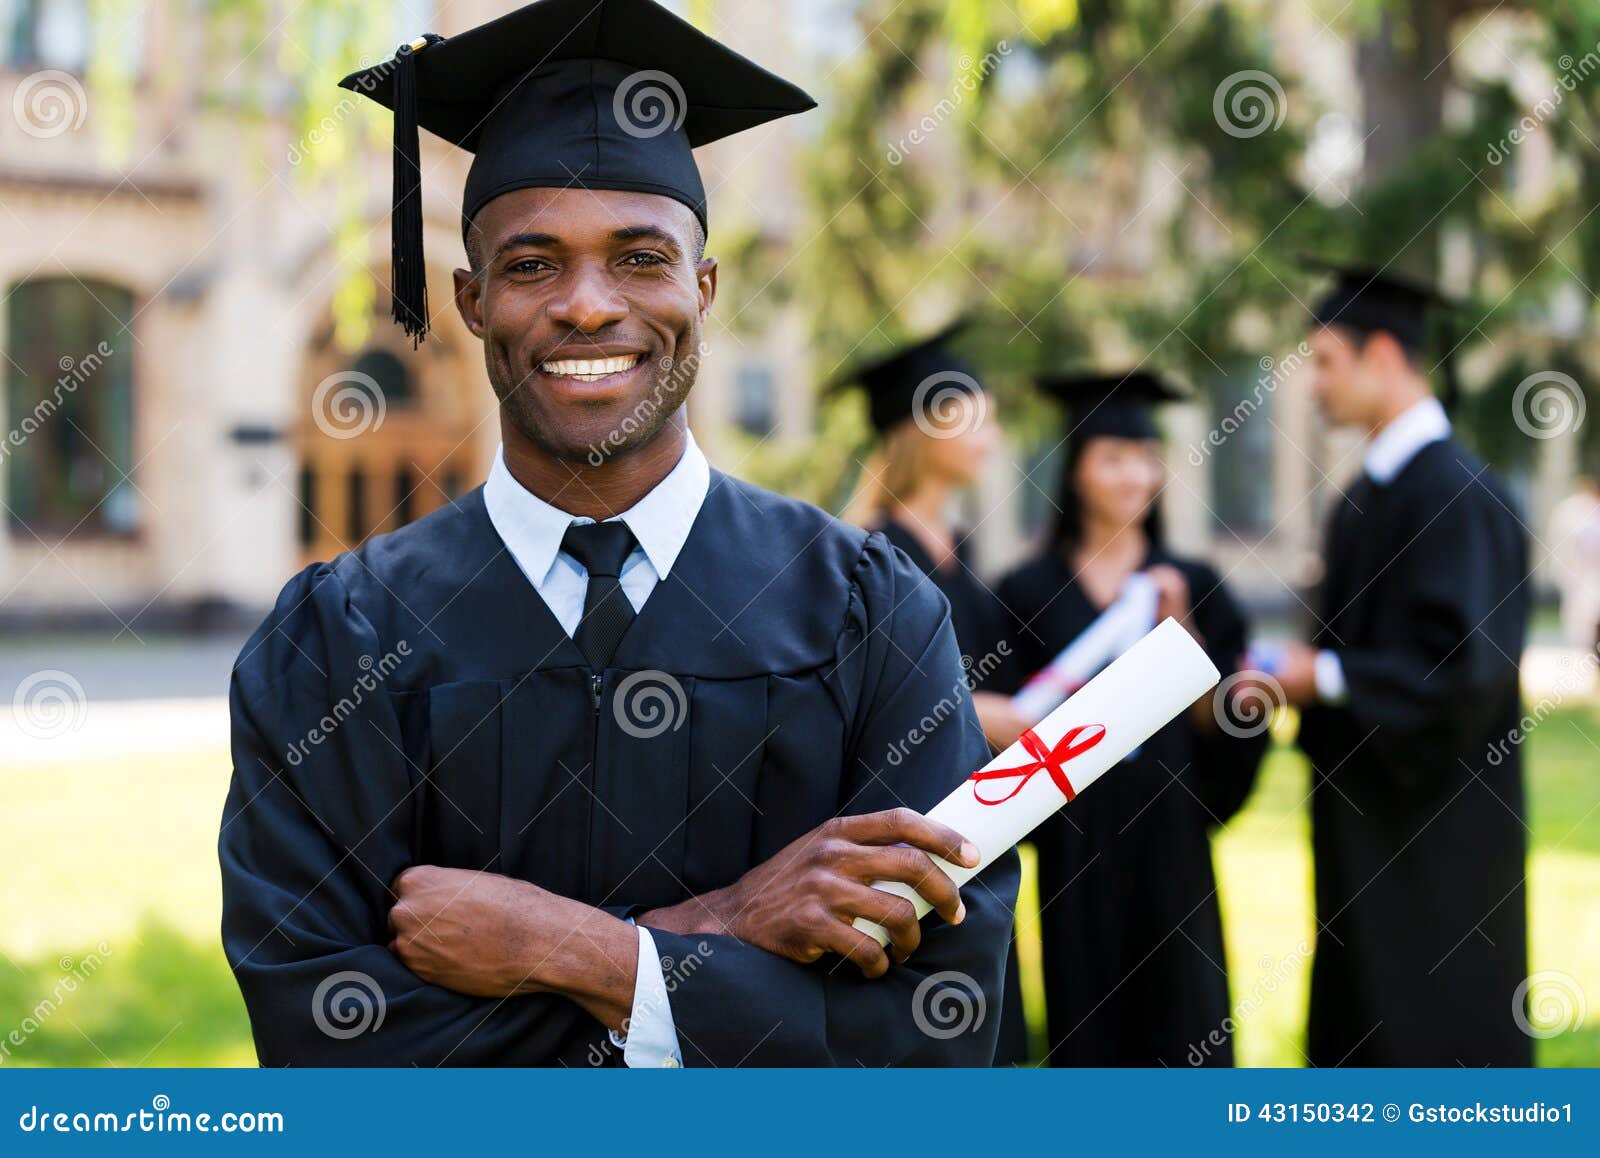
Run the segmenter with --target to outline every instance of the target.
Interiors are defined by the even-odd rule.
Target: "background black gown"
[[[876,525],[890,543],[904,552],[949,602],[954,630],[974,690],[1014,690],[1018,678],[1014,672],[1015,655],[1008,628],[1008,615],[997,594],[974,574],[965,538],[957,541],[954,565],[939,568],[914,533],[891,518],[882,517]],[[1007,958],[1007,968],[995,1059],[997,1066],[1025,1063],[1028,1054],[1027,1031],[1023,1015],[1014,937]]]
[[[1190,1050],[1199,1044],[1201,1065],[1232,1065],[1231,1040],[1206,1048],[1208,1036],[1222,1030],[1230,1008],[1222,930],[1207,829],[1232,817],[1248,794],[1269,737],[1201,733],[1182,715],[1033,834],[1038,857],[1049,1066],[1182,1066],[1196,1064]],[[999,594],[1012,617],[1021,673],[1038,671],[1101,613],[1054,550],[1011,573],[1000,583]],[[1235,670],[1248,640],[1247,620],[1213,568],[1155,548],[1142,566],[1164,563],[1180,569],[1189,585],[1193,621],[1213,662],[1224,674]]]
[[[1512,1019],[1513,994],[1526,975],[1525,848],[1520,749],[1506,741],[1520,720],[1518,673],[1528,611],[1526,539],[1511,501],[1498,481],[1453,439],[1425,446],[1388,486],[1362,477],[1336,507],[1331,520],[1316,646],[1338,650],[1349,689],[1348,705],[1307,710],[1299,741],[1314,763],[1312,806],[1318,925],[1308,1036],[1309,1059],[1316,1065],[1531,1065],[1531,1044]]]
[[[973,672],[976,687],[981,688],[984,674],[991,670],[991,664],[983,663],[985,656],[994,656],[993,671],[1003,668],[1004,657],[996,655],[995,649],[1004,636],[1006,613],[996,594],[974,574],[966,541],[957,542],[954,562],[948,567],[939,568],[913,532],[892,519],[884,517],[876,525],[890,544],[904,552],[916,568],[927,576],[949,604],[952,624],[959,649],[968,662],[969,670],[981,666],[981,670]]]
[[[412,863],[499,871],[619,914],[673,903],[726,885],[829,817],[906,804],[925,811],[987,759],[943,601],[888,543],[815,509],[713,472],[710,491],[673,569],[644,603],[606,671],[594,672],[506,551],[486,515],[481,492],[294,578],[237,660],[232,689],[234,776],[220,833],[224,946],[247,1003],[260,1061],[267,1065],[617,1064],[603,1027],[571,1000],[551,994],[479,999],[420,982],[387,949],[388,882]],[[871,982],[835,956],[802,967],[726,936],[653,934],[671,985],[671,1010],[687,1064],[990,1064],[997,1018],[970,1018],[966,1033],[928,1035],[929,1001],[974,1000],[918,984],[946,970],[972,979],[989,1005],[998,1001],[1016,886],[1016,855],[1009,852],[962,890],[969,915],[957,928],[930,917],[912,961]],[[357,986],[382,997],[382,1025],[350,1037],[330,1004]],[[942,700],[950,707],[930,732],[925,719]]]

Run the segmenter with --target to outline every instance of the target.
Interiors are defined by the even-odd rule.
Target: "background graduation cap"
[[[957,318],[933,334],[901,346],[847,371],[832,383],[830,391],[859,386],[867,393],[870,422],[880,435],[914,414],[919,405],[930,405],[953,390],[976,394],[982,389],[973,366],[950,350],[950,343],[970,322],[970,318]]]
[[[1090,438],[1100,436],[1134,439],[1157,439],[1160,435],[1153,409],[1164,403],[1188,400],[1189,395],[1166,376],[1148,369],[1135,369],[1122,373],[1082,372],[1040,374],[1035,379],[1040,389],[1065,405],[1069,411],[1069,438],[1080,446]]]
[[[418,126],[474,154],[463,197],[463,231],[488,200],[515,189],[537,187],[627,190],[664,195],[685,203],[706,226],[705,192],[691,149],[774,119],[816,107],[809,95],[706,35],[651,0],[541,0],[449,39],[429,34],[400,47],[393,59],[351,74],[339,83],[394,111],[394,173],[392,243],[394,319],[417,341],[427,334],[428,320],[423,255]]]
[[[1300,264],[1314,271],[1334,275],[1334,285],[1313,303],[1312,318],[1319,326],[1341,326],[1364,336],[1379,331],[1391,334],[1414,360],[1420,360],[1428,346],[1431,332],[1443,347],[1440,365],[1443,383],[1443,403],[1452,410],[1460,397],[1453,355],[1455,345],[1449,320],[1452,303],[1429,286],[1401,274],[1340,264],[1313,257],[1304,257]]]

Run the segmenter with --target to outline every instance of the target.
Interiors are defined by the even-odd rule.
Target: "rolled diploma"
[[[1012,698],[1012,707],[1025,719],[1039,721],[1060,705],[1095,673],[1128,648],[1132,642],[1150,631],[1155,621],[1158,593],[1154,581],[1144,572],[1136,572],[1127,578],[1118,598],[1044,668],[1033,676]]]
[[[1221,675],[1192,636],[1171,618],[1161,622],[1031,730],[1050,751],[1074,728],[1087,728],[1081,735],[1093,736],[1095,726],[1105,729],[1099,740],[1061,764],[1075,795],[1083,791],[1219,682]],[[1017,786],[1018,777],[981,781],[969,778],[926,815],[950,827],[978,846],[982,858],[976,867],[966,869],[936,857],[930,858],[959,888],[1061,808],[1066,799],[1047,770],[1042,769]],[[1017,769],[1037,762],[1020,739],[978,771]],[[932,907],[909,886],[899,882],[875,882],[874,887],[911,899],[920,918]],[[859,917],[853,925],[886,945],[890,937],[884,927]],[[1016,787],[1015,794],[995,805],[982,802],[1004,797]]]

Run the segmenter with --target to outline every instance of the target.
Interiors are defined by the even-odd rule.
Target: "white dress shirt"
[[[497,451],[483,494],[488,516],[512,557],[569,636],[574,638],[582,616],[589,575],[576,559],[559,549],[569,525],[593,523],[594,519],[572,515],[526,491],[508,472],[501,449]],[[689,433],[684,452],[674,469],[633,507],[614,518],[627,524],[638,543],[624,563],[619,583],[637,613],[658,583],[668,574],[682,548],[710,487],[709,464]],[[631,1067],[677,1067],[682,1061],[663,971],[649,931],[640,926],[636,985],[625,1039],[614,1032],[611,1040],[623,1049],[624,1062]]]
[[[1441,403],[1431,396],[1414,404],[1392,420],[1372,437],[1364,453],[1362,470],[1375,484],[1388,486],[1424,447],[1451,436],[1452,426]],[[1315,687],[1319,701],[1330,704],[1342,704],[1348,699],[1348,687],[1337,651],[1323,649],[1315,658]]]

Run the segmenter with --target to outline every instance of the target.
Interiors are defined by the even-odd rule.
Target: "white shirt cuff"
[[[639,943],[635,989],[631,1010],[624,1027],[625,1034],[609,1031],[613,1044],[623,1049],[623,1061],[629,1068],[676,1068],[683,1065],[663,970],[650,933],[645,927],[638,927]]]
[[[1314,658],[1314,680],[1316,693],[1319,701],[1331,705],[1341,705],[1348,700],[1348,689],[1341,662],[1336,652],[1329,650],[1320,650]]]

